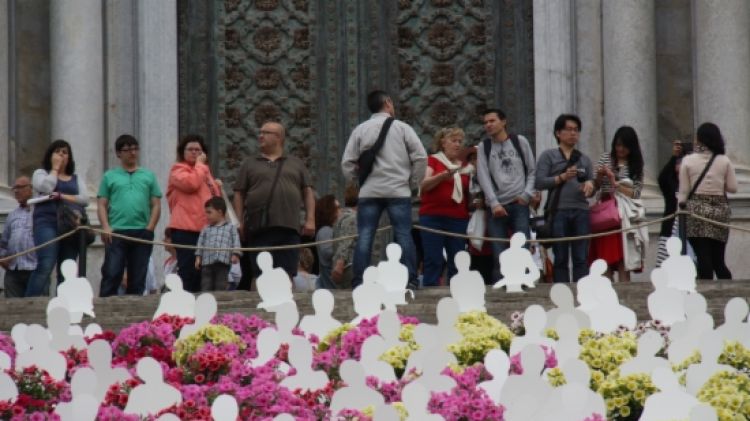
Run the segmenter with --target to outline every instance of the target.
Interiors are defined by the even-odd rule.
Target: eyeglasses
[[[130,148],[123,148],[118,151],[124,153],[128,153],[133,152],[134,153],[139,151],[139,147],[132,147]]]
[[[580,132],[580,128],[576,127],[566,127],[561,130],[570,133],[578,133]]]
[[[186,148],[185,151],[192,152],[203,152],[202,148],[198,147],[196,148]]]
[[[30,187],[30,184],[27,184],[23,185],[14,185],[12,188],[13,191],[17,191],[27,187]]]

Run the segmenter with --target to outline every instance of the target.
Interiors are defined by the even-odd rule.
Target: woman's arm
[[[453,173],[447,170],[435,174],[432,167],[428,166],[426,170],[425,177],[421,183],[420,187],[422,192],[426,192],[431,190],[438,186],[442,182],[451,179]]]
[[[727,168],[725,176],[725,192],[732,193],[736,193],[738,189],[738,185],[736,177],[735,171],[731,162],[727,158],[728,165],[727,163]]]
[[[205,183],[205,177],[210,173],[208,168],[205,164],[197,163],[194,166],[175,164],[170,172],[168,183],[184,193],[193,193],[199,190],[201,186]]]
[[[33,189],[38,192],[42,194],[49,194],[53,192],[56,186],[57,182],[57,171],[53,170],[48,173],[45,169],[38,169],[33,172],[32,181]]]

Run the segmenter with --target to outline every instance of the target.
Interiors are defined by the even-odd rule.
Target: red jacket
[[[204,164],[198,163],[191,165],[185,162],[179,162],[174,164],[170,171],[166,193],[170,212],[169,228],[189,231],[200,232],[207,223],[205,212],[205,202],[213,196],[221,194],[210,171],[209,167]]]

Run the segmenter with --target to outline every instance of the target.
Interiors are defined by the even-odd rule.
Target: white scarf
[[[473,171],[473,165],[468,165],[462,168],[460,164],[454,164],[448,159],[442,151],[432,155],[432,156],[440,162],[450,171],[456,171],[453,173],[454,185],[451,199],[460,204],[463,200],[463,189],[462,185],[461,174],[471,174]]]

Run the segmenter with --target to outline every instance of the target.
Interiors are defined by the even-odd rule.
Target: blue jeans
[[[201,276],[200,271],[195,268],[195,250],[177,248],[176,250],[178,273],[183,283],[183,288],[187,291],[195,293],[200,292],[201,288]],[[172,243],[180,245],[187,245],[196,246],[200,233],[186,230],[172,229]]]
[[[136,243],[113,237],[111,244],[105,246],[105,258],[101,269],[102,277],[100,292],[101,297],[117,295],[118,289],[122,282],[124,270],[127,266],[127,285],[126,294],[137,295],[143,295],[150,256],[152,251],[152,245]],[[146,240],[153,240],[154,233],[145,229],[131,229],[129,230],[117,230],[115,233]]]
[[[437,286],[441,275],[445,261],[443,257],[443,249],[445,249],[448,267],[448,280],[457,273],[454,260],[456,253],[466,249],[466,240],[462,238],[452,237],[446,236],[425,231],[420,231],[424,256],[423,265],[423,272],[424,276],[423,281],[423,286]],[[421,225],[431,228],[463,234],[465,234],[468,223],[468,220],[464,219],[440,216],[421,215],[419,220]]]
[[[61,241],[49,245],[41,249],[36,251],[37,259],[37,266],[31,275],[27,285],[25,296],[30,297],[47,295],[49,291],[50,277],[53,270],[57,266],[57,284],[63,283],[64,279],[60,270],[60,264],[65,260],[69,259],[76,260],[78,256],[79,248],[78,238],[79,232]],[[33,235],[35,246],[44,243],[58,236],[57,227],[56,223],[38,223],[34,226]]]
[[[509,238],[517,232],[523,232],[528,239],[530,235],[529,221],[530,215],[528,206],[514,203],[503,205],[508,215],[503,217],[493,217],[491,209],[486,210],[490,213],[487,230],[490,237],[501,238]],[[509,243],[503,242],[492,242],[493,258],[493,268],[492,275],[493,279],[492,283],[500,279],[499,255],[509,247]]]
[[[588,261],[589,239],[584,240],[568,241],[553,244],[554,260],[554,282],[570,282],[569,257],[572,261],[574,282],[589,274]],[[557,238],[562,237],[587,235],[591,233],[590,224],[590,210],[576,209],[558,209],[553,218],[553,224],[552,228],[553,236]]]
[[[409,274],[409,283],[412,287],[417,285],[416,262],[416,251],[411,232],[412,226],[412,209],[410,196],[401,198],[360,198],[358,202],[357,219],[358,236],[353,257],[353,273],[352,288],[356,287],[362,283],[362,276],[365,270],[370,264],[370,257],[373,241],[380,217],[383,211],[387,211],[394,233],[394,241],[401,246],[402,250],[401,262],[406,266]]]

